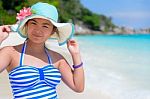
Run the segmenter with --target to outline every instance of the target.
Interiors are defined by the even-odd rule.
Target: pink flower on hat
[[[18,19],[20,21],[24,19],[26,17],[32,15],[31,8],[26,8],[24,7],[21,11],[20,9],[20,13],[17,13],[17,15],[16,19]]]

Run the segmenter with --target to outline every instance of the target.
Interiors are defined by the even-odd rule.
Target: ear
[[[53,30],[51,35],[55,34],[53,33],[58,33],[58,31],[57,27],[53,27]]]

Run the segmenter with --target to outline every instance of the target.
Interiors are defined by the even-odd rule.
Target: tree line
[[[44,2],[55,5],[57,7],[59,14],[59,22],[73,22],[74,24],[83,25],[93,30],[100,30],[104,32],[107,32],[114,28],[115,26],[112,22],[112,18],[107,16],[94,13],[88,9],[83,6],[80,2],[80,0],[0,0],[0,25],[7,24],[14,24],[16,21],[16,13],[18,13],[20,9],[21,9],[25,6],[26,7],[28,7],[32,5],[37,2]],[[101,27],[104,27],[102,30]]]

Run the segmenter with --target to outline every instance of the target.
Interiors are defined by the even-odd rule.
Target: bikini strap
[[[45,46],[45,52],[48,58],[48,61],[51,66],[52,64],[52,60],[47,48]]]
[[[23,64],[24,57],[27,44],[26,45],[27,41],[28,40],[26,40],[23,45],[21,53],[20,62],[20,66],[24,65]],[[52,61],[49,53],[48,52],[47,48],[45,46],[45,52],[47,56],[48,60],[48,62],[51,66],[52,65]]]
[[[23,64],[23,59],[24,61],[23,57],[24,59],[24,54],[26,49],[27,43],[26,45],[27,41],[25,41],[22,48],[20,60],[20,66],[24,65]]]

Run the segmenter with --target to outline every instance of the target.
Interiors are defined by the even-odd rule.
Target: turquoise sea
[[[85,78],[86,82],[85,93],[83,93],[83,98],[78,98],[81,99],[87,99],[86,96],[90,98],[97,99],[150,99],[150,35],[84,35],[82,36],[75,36],[80,45],[81,53],[84,64],[85,74]],[[2,45],[15,45],[24,41],[18,34],[18,36],[14,33],[13,32],[9,39],[5,41]],[[66,53],[64,49],[61,50],[53,45],[50,40],[47,46],[52,44],[52,47],[49,46],[51,50],[53,48],[57,50],[58,49],[62,52]],[[72,94],[68,93],[67,95],[69,95],[73,98]],[[109,96],[105,98],[101,95],[107,96]],[[7,86],[5,89],[5,86],[3,89],[7,90]],[[7,93],[3,95],[7,97]],[[96,95],[97,98],[92,98]],[[16,38],[15,41],[17,42],[14,42],[14,38]],[[92,93],[97,93],[95,94]],[[11,98],[6,98],[9,99]],[[70,98],[65,98],[68,99]]]
[[[86,79],[86,89],[88,89],[96,91],[102,93],[111,97],[111,99],[150,99],[150,35],[85,35],[81,36],[77,36],[75,37],[78,41],[79,42],[83,60],[84,64],[85,73]]]

